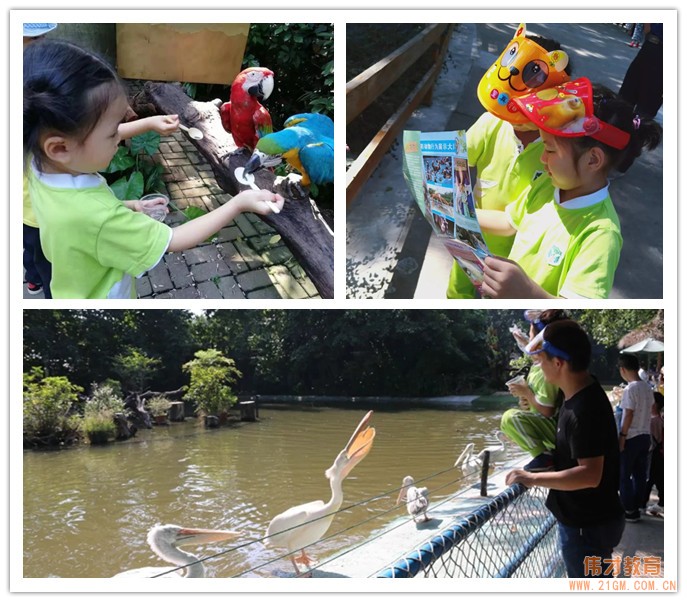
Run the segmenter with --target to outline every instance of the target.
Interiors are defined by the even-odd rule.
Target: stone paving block
[[[210,193],[209,189],[205,186],[198,186],[183,191],[186,198],[199,197],[206,195]]]
[[[242,237],[242,233],[237,226],[229,226],[224,228],[218,232],[217,237],[218,242],[226,242],[235,240]]]
[[[272,282],[267,271],[264,269],[257,269],[259,270],[254,270],[241,274],[236,277],[237,281],[243,290],[247,292],[253,291],[263,287],[272,286]]]
[[[190,164],[189,160],[184,156],[183,158],[166,160],[167,164],[170,166],[186,166]]]
[[[170,148],[172,152],[177,153],[179,153],[183,152],[183,149],[179,142],[176,141],[176,139],[171,139],[169,143]]]
[[[200,298],[207,299],[222,299],[223,297],[219,288],[214,282],[210,281],[200,282],[197,284],[197,288]]]
[[[161,262],[154,268],[148,272],[148,276],[151,282],[153,293],[157,294],[168,291],[174,288],[174,286],[169,275],[165,262]]]
[[[287,247],[282,245],[270,248],[263,252],[263,257],[266,263],[271,265],[282,264],[294,259],[292,253]]]
[[[221,205],[216,199],[216,195],[210,195],[206,197],[202,197],[204,202],[206,206],[211,211],[216,209],[220,207]]]
[[[273,266],[266,269],[273,281],[275,281],[286,292],[286,298],[291,298],[300,299],[307,298],[308,294],[288,269],[284,266]]]
[[[169,152],[165,154],[165,158],[169,160],[172,159],[181,159],[186,157],[186,154],[183,152]]]
[[[261,266],[263,262],[259,254],[243,239],[238,239],[232,242],[250,269],[254,269]]]
[[[182,167],[172,167],[169,169],[169,173],[173,176],[175,181],[182,181],[186,179],[187,175],[184,171]]]
[[[212,171],[202,170],[198,170],[198,175],[205,181],[209,184],[216,184],[216,180],[215,179],[214,174]]]
[[[234,224],[238,226],[243,234],[247,237],[256,236],[258,233],[254,226],[249,220],[247,216],[249,214],[242,213],[234,220]]]
[[[193,286],[187,287],[170,291],[170,298],[175,299],[199,299],[200,295],[197,289]]]
[[[278,289],[274,286],[269,286],[271,287],[264,288],[254,291],[247,293],[247,298],[252,299],[277,299],[284,298]]]
[[[168,192],[176,191],[180,190],[180,188],[179,184],[174,181],[171,181],[167,183],[167,188]]]
[[[159,152],[164,156],[168,155],[167,154],[172,152],[170,145],[168,142],[161,142],[159,146]]]
[[[252,237],[250,241],[251,246],[259,252],[264,252],[270,248],[282,242],[281,236],[275,233],[270,233]]]
[[[136,279],[136,289],[138,298],[150,297],[152,294],[152,286],[149,279],[147,275],[145,275],[140,278]]]
[[[215,195],[216,200],[220,203],[224,204],[229,201],[233,198],[233,196],[227,193],[226,193],[219,195]]]
[[[196,151],[190,152],[187,151],[186,155],[193,164],[197,166],[198,165],[205,162],[204,158],[202,158],[200,154]]]
[[[299,284],[302,286],[310,298],[319,298],[319,294],[315,286],[312,281],[308,277],[303,279],[298,279]]]
[[[198,173],[197,169],[192,165],[188,164],[186,165],[185,165],[181,168],[184,174],[184,178],[187,179],[185,178],[197,177]]]
[[[210,262],[196,264],[192,267],[191,272],[195,281],[198,282],[202,282],[224,276],[230,275],[231,271],[228,265],[221,259]]]
[[[258,219],[255,223],[253,223],[254,227],[255,227],[259,234],[274,234],[277,232],[273,228],[262,220]]]
[[[231,270],[233,274],[239,274],[248,271],[249,267],[243,259],[241,255],[232,243],[224,243],[217,245],[220,253]]]
[[[218,259],[218,255],[221,255],[216,247],[212,245],[201,246],[184,251],[184,257],[186,262],[189,266],[193,266],[197,264],[216,261]]]
[[[190,177],[186,180],[178,183],[178,187],[182,190],[185,190],[198,187],[203,187],[204,183],[202,179],[197,177]]]
[[[168,255],[165,259],[170,276],[175,288],[181,288],[194,285],[191,271],[181,255],[177,253]]]
[[[245,299],[246,297],[245,293],[240,287],[237,281],[234,277],[228,276],[230,277],[219,278],[218,287],[224,299]]]
[[[210,171],[211,174],[212,172],[212,167],[209,163],[205,162],[203,162],[196,165],[197,170]]]
[[[181,190],[171,190],[173,191],[169,191],[169,195],[172,200],[181,200],[186,198],[183,191]]]

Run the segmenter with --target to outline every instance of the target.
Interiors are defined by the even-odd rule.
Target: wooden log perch
[[[235,168],[244,166],[251,154],[246,148],[238,152],[232,137],[222,126],[218,108],[214,103],[193,101],[178,84],[146,82],[142,93],[138,95],[137,102],[152,104],[160,114],[178,114],[183,125],[200,129],[204,137],[200,140],[189,139],[211,166],[219,186],[229,194],[235,195],[249,187],[238,182],[234,174]],[[311,280],[322,298],[334,298],[334,284],[333,236],[312,198],[306,200],[285,197],[285,206],[279,214],[270,214],[259,217],[277,231]],[[274,190],[275,175],[267,169],[260,169],[254,174],[256,185],[262,189]]]

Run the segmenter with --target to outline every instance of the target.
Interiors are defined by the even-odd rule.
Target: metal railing
[[[507,578],[565,577],[565,570],[558,544],[556,522],[553,516],[545,506],[546,490],[539,488],[526,488],[521,485],[514,485],[454,524],[378,574],[379,578]]]

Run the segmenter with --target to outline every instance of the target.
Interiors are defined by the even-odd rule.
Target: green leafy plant
[[[159,359],[150,357],[138,348],[128,347],[124,352],[115,356],[113,368],[120,377],[122,381],[129,390],[142,393],[155,372],[160,368],[161,362]]]
[[[93,413],[85,416],[81,423],[81,431],[91,444],[103,444],[115,438],[116,434],[116,426],[110,413],[104,412],[102,413]]]
[[[125,410],[121,392],[117,390],[111,381],[93,385],[91,395],[86,401],[84,409],[84,416],[87,417],[94,415],[107,415],[112,419],[116,413],[121,413]]]
[[[171,401],[163,396],[156,396],[149,399],[146,403],[147,409],[152,416],[162,416],[166,415],[171,406]]]
[[[160,135],[152,130],[140,135],[132,137],[127,145],[121,145],[103,174],[114,193],[121,200],[129,200],[138,199],[146,194],[154,192],[166,192],[165,184],[162,179],[163,167],[153,161],[153,155],[158,151],[160,143]]]
[[[77,438],[79,418],[71,413],[78,400],[78,395],[84,390],[80,387],[72,384],[66,376],[46,376],[40,368],[34,368],[31,372],[24,374],[23,390],[23,422],[24,440],[26,444],[38,446],[43,445],[60,445],[73,442]]]
[[[243,374],[236,368],[234,360],[226,357],[220,352],[215,349],[198,350],[194,355],[194,359],[183,365],[183,370],[190,374],[190,383],[184,396],[185,400],[192,401],[199,413],[218,416],[224,412],[228,412],[231,407],[238,399],[231,388]]]

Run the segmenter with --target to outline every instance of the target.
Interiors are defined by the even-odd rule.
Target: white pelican
[[[396,502],[397,506],[402,501],[406,502],[406,506],[408,513],[413,519],[417,523],[417,519],[420,515],[424,515],[423,522],[430,520],[426,514],[429,504],[428,495],[429,491],[427,487],[418,488],[414,486],[414,480],[412,476],[406,476],[403,480],[402,486]]]
[[[205,576],[205,571],[202,563],[197,556],[180,550],[177,546],[184,545],[196,545],[227,540],[240,536],[241,533],[231,531],[200,529],[185,528],[174,525],[157,525],[148,532],[147,541],[151,548],[161,559],[171,563],[180,569],[176,571],[168,572],[174,567],[145,567],[121,572],[113,577],[118,578],[150,578],[158,576],[168,578],[201,578]]]
[[[507,454],[506,443],[508,440],[505,434],[501,431],[497,431],[496,434],[499,444],[490,446],[479,452],[477,456],[482,463],[484,461],[485,453],[488,450],[490,454],[490,462],[505,462],[507,459]]]
[[[469,476],[478,473],[481,469],[482,465],[482,461],[479,456],[474,454],[474,443],[468,443],[465,448],[458,457],[454,465],[455,467],[459,467],[465,476]]]
[[[311,570],[311,560],[305,552],[305,548],[319,541],[329,528],[336,512],[342,504],[343,500],[342,482],[356,465],[370,452],[376,429],[367,426],[374,412],[370,411],[364,417],[354,432],[346,446],[337,456],[332,466],[324,474],[329,479],[332,494],[328,503],[320,500],[293,507],[273,518],[267,529],[265,545],[286,548],[297,575],[301,574],[296,561],[298,560],[306,566],[309,574]],[[297,559],[294,553],[300,550],[301,554]]]

